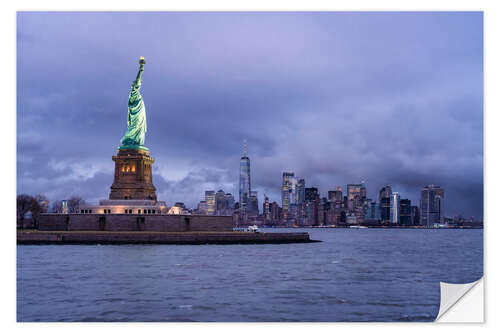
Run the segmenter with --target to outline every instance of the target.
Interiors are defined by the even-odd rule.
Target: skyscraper
[[[392,189],[390,185],[385,185],[379,192],[379,204],[380,218],[383,223],[387,223],[390,222],[390,214]]]
[[[240,170],[239,189],[239,193],[240,213],[242,217],[246,216],[246,211],[248,206],[248,202],[250,197],[251,186],[250,177],[250,160],[247,155],[246,142],[245,140],[243,150],[243,155],[240,160]]]
[[[282,177],[282,208],[285,214],[289,212],[290,206],[290,200],[291,202],[290,194],[291,190],[292,192],[296,189],[292,189],[295,177],[293,172],[283,172]]]
[[[411,213],[412,225],[416,225],[415,226],[422,224],[420,222],[420,215],[418,206],[411,206]]]
[[[230,193],[226,193],[225,196],[225,208],[223,216],[224,215],[232,215],[233,213],[235,202],[233,195]]]
[[[328,191],[328,200],[334,205],[330,207],[334,209],[333,210],[333,212],[329,212],[335,216],[331,222],[331,224],[338,224],[340,221],[340,216],[343,209],[343,201],[342,188],[341,186],[337,186],[335,190]]]
[[[251,191],[250,194],[249,201],[248,199],[247,213],[248,217],[254,217],[259,215],[258,200],[258,195],[257,191]]]
[[[205,199],[207,206],[207,214],[210,215],[214,215],[215,213],[215,191],[211,190],[207,191],[205,191]]]
[[[392,193],[392,189],[391,185],[385,185],[379,192],[379,202],[380,202],[382,198],[390,198],[390,197]]]
[[[364,202],[366,199],[366,187],[364,182],[358,184],[347,184],[347,199],[348,209],[349,213],[353,214],[356,218],[357,223],[362,223],[364,219],[365,212],[364,207]]]
[[[215,215],[223,215],[223,211],[225,208],[225,192],[221,189],[215,193]]]
[[[271,219],[271,209],[269,199],[264,193],[263,211],[264,219],[266,222],[266,223],[270,221]]]
[[[390,220],[391,224],[400,224],[400,196],[398,192],[393,192],[391,196],[390,203]]]
[[[400,224],[407,226],[412,225],[413,225],[412,217],[411,200],[407,199],[401,199],[400,202]]]
[[[434,185],[429,185],[424,187],[421,191],[420,210],[420,214],[421,224],[427,226],[431,226],[437,223],[441,222],[444,216],[444,189],[438,186]]]
[[[318,190],[318,188],[314,187],[305,188],[305,224],[310,225],[318,225],[318,217],[319,217],[318,213],[320,202],[320,196]]]
[[[304,203],[305,201],[305,180],[303,179],[299,179],[297,183],[297,204],[300,205]]]

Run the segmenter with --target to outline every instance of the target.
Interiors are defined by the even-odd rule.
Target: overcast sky
[[[306,186],[317,186],[322,196],[336,186],[365,181],[369,197],[375,198],[380,188],[387,183],[417,206],[421,188],[429,183],[445,187],[445,211],[447,215],[483,216],[483,18],[481,13],[97,13],[60,13],[18,13],[17,25],[17,193],[46,194],[52,201],[79,195],[92,202],[108,197],[114,169],[112,158],[127,127],[127,103],[130,86],[137,73],[139,55],[146,58],[142,92],[147,112],[148,130],[145,143],[154,158],[153,179],[159,199],[172,206],[178,200],[194,207],[208,189],[232,192],[238,201],[238,174],[243,140],[247,138],[251,169],[252,190],[258,190],[260,204],[264,193],[281,204],[280,191],[282,171],[291,171],[306,180]]]

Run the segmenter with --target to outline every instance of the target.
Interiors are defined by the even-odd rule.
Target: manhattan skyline
[[[429,184],[438,184],[446,188],[446,213],[483,217],[483,30],[481,13],[133,13],[63,13],[18,13],[17,52],[17,124],[18,156],[17,179],[18,193],[45,194],[53,201],[79,195],[92,202],[107,197],[113,169],[110,155],[116,152],[126,121],[127,107],[124,99],[132,82],[128,74],[135,66],[135,59],[141,55],[147,58],[150,71],[144,75],[142,90],[148,109],[148,131],[145,144],[155,155],[153,178],[159,199],[171,205],[180,200],[193,208],[206,190],[221,188],[237,197],[242,141],[248,139],[248,155],[251,160],[252,190],[258,191],[260,202],[265,192],[271,201],[279,202],[282,171],[292,171],[306,179],[306,186],[319,188],[322,196],[335,186],[366,181],[368,197],[375,198],[379,189],[388,183],[417,203],[421,188]],[[142,53],[130,55],[131,40]]]

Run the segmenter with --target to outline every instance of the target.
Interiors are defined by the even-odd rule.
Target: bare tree
[[[37,199],[34,197],[33,199],[32,197],[30,210],[32,213],[32,219],[34,227],[37,228],[40,215],[41,211],[42,213],[42,208],[39,203]]]
[[[62,213],[62,201],[58,200],[57,200],[52,203],[51,212],[56,213]]]
[[[46,213],[49,202],[49,201],[45,195],[37,194],[33,199],[31,207],[32,217],[35,228],[37,228],[41,213]]]
[[[86,203],[84,199],[78,196],[73,196],[67,201],[68,207],[68,212],[71,213],[77,213],[79,210],[80,205],[85,205]]]
[[[24,215],[29,211],[30,211],[33,199],[33,197],[29,195],[25,194],[21,194],[17,196],[17,219],[21,220],[22,222],[24,219]]]

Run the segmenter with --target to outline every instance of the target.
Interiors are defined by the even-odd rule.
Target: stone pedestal
[[[114,200],[157,200],[154,186],[152,182],[152,165],[155,159],[149,156],[149,151],[141,149],[119,149],[117,155],[112,157],[115,164],[115,172],[114,181],[111,188],[109,199]]]

